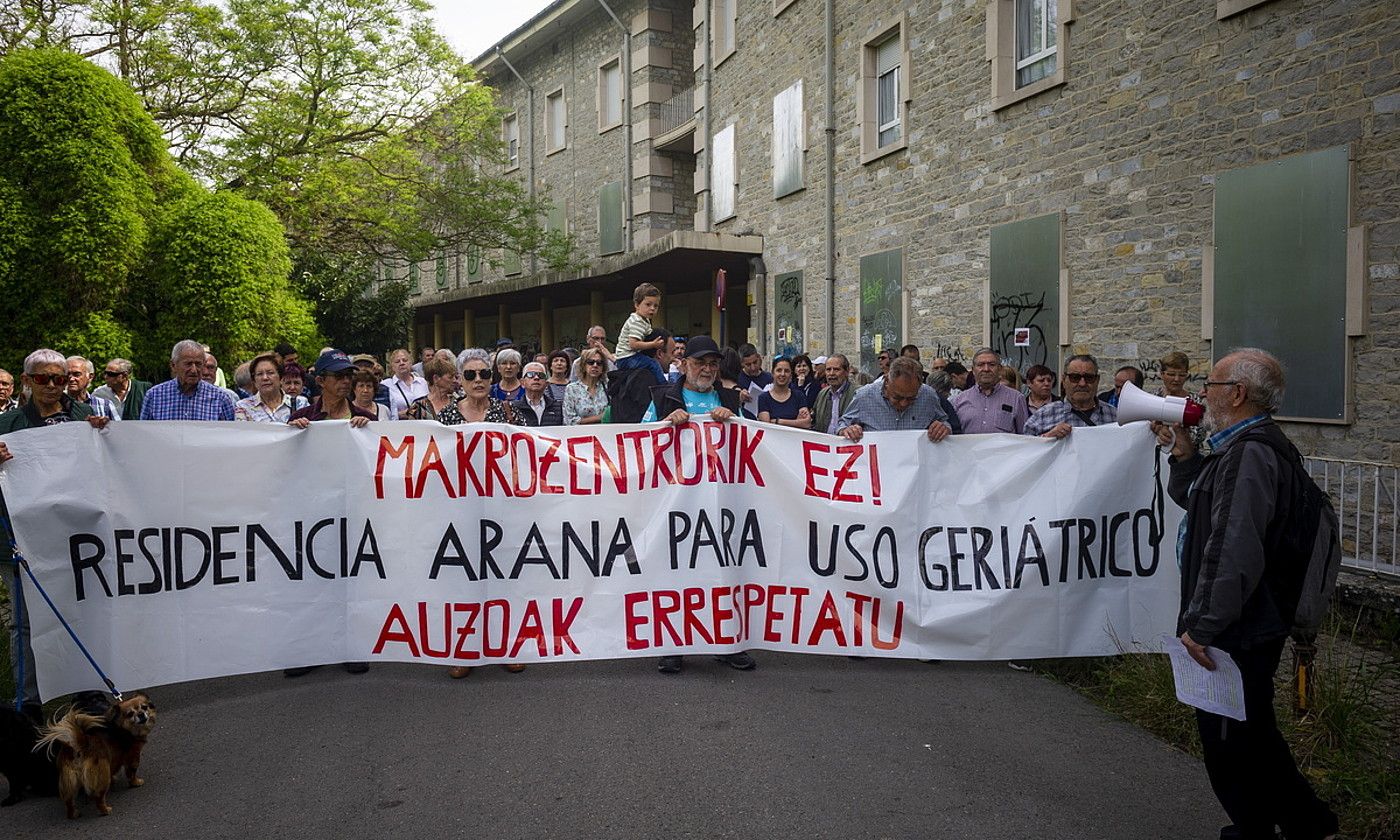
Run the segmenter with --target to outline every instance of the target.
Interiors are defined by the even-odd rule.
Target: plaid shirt
[[[90,393],[85,401],[92,409],[95,416],[104,417],[112,421],[121,421],[120,413],[116,407],[111,401]]]
[[[1032,414],[1025,425],[1023,433],[1027,435],[1042,435],[1061,422],[1067,423],[1073,427],[1085,427],[1089,425],[1074,410],[1067,400],[1058,400],[1044,406]],[[1094,411],[1089,415],[1093,425],[1100,426],[1116,423],[1117,408],[1101,401],[1097,401]]]
[[[940,405],[936,392],[928,385],[921,385],[913,404],[901,412],[897,412],[884,396],[882,382],[874,382],[857,390],[846,412],[842,415],[838,424],[838,431],[853,425],[861,425],[865,431],[925,430],[936,420],[947,423],[947,416]]]
[[[146,394],[142,407],[141,420],[175,420],[230,421],[234,420],[234,403],[225,390],[201,380],[192,394],[187,395],[181,391],[178,380],[171,379],[153,386]]]

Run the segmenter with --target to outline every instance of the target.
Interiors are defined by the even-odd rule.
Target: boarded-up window
[[[1280,414],[1289,417],[1335,421],[1345,421],[1349,374],[1346,311],[1350,167],[1347,147],[1339,147],[1219,174],[1216,180],[1214,239],[1213,350],[1217,360],[1234,347],[1255,346],[1277,355],[1286,367],[1289,383]]]
[[[448,285],[448,263],[446,253],[438,255],[435,262],[435,283],[438,289],[446,289]]]
[[[736,50],[737,0],[713,0],[712,38],[713,42],[713,64],[718,65]]]
[[[896,249],[863,257],[860,262],[860,362],[862,370],[878,375],[877,355],[885,348],[897,353],[902,343],[903,325],[902,249]]]
[[[773,101],[773,177],[774,197],[779,198],[802,189],[804,177],[805,119],[803,104],[803,83],[799,79],[795,84],[778,94]]]
[[[623,211],[623,186],[621,181],[604,184],[599,193],[599,255],[618,253],[624,250]]]
[[[508,276],[521,274],[523,269],[521,257],[518,252],[506,249],[503,253],[503,273]]]
[[[417,263],[409,263],[408,270],[408,276],[409,292],[414,295],[421,294],[419,271],[419,267]]]
[[[716,222],[735,216],[735,207],[737,175],[735,139],[735,126],[731,124],[713,136],[711,147],[710,186],[713,205],[713,218]]]
[[[1061,258],[1061,214],[1050,214],[991,228],[990,238],[989,307],[989,346],[1022,373],[1031,365],[1042,364],[1059,371],[1059,321]]]
[[[482,273],[482,250],[479,246],[473,245],[468,247],[465,257],[465,272],[468,284],[481,282],[483,278]]]
[[[562,202],[550,204],[545,218],[545,227],[548,232],[567,233],[567,219],[565,207]]]
[[[804,351],[804,337],[802,271],[779,274],[775,276],[775,339],[774,352],[780,355],[793,356]]]

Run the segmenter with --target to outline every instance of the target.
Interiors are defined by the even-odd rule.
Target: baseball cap
[[[362,363],[366,363],[370,365],[377,363],[376,357],[371,354],[358,354],[349,358],[351,358],[352,363],[358,365]]]
[[[324,352],[319,356],[315,364],[315,372],[319,375],[332,374],[355,369],[354,365],[344,352],[332,349]]]
[[[502,348],[506,347],[513,346],[512,340],[508,338],[503,337],[498,339],[495,345],[498,348]]]
[[[717,356],[722,355],[715,341],[709,336],[700,335],[693,337],[687,342],[684,357],[688,359],[712,355]]]

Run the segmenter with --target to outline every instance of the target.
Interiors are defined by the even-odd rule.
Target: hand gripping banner
[[[1180,515],[1154,478],[1158,455],[1146,425],[1078,429],[1064,441],[997,435],[953,437],[935,445],[921,432],[871,433],[859,443],[770,425],[696,417],[693,423],[527,429],[489,424],[449,427],[427,422],[313,424],[308,430],[234,423],[118,423],[98,432],[83,424],[22,431],[4,438],[16,457],[0,469],[0,482],[20,546],[39,580],[97,660],[120,685],[145,686],[303,665],[365,660],[449,664],[568,661],[751,649],[850,655],[973,660],[1103,655],[1147,644],[1174,627],[1178,582],[1174,542]],[[38,678],[45,698],[100,686],[97,675],[26,583]]]

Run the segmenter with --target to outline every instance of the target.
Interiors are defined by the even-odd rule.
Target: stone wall
[[[1307,151],[1351,143],[1354,157],[1353,223],[1368,227],[1369,316],[1365,336],[1354,340],[1354,425],[1297,424],[1290,433],[1315,455],[1400,461],[1400,368],[1400,115],[1400,16],[1387,0],[1274,0],[1225,21],[1215,21],[1214,3],[1076,0],[1069,30],[1067,83],[995,112],[986,49],[987,0],[911,2],[837,0],[835,348],[849,352],[857,346],[859,259],[864,255],[900,247],[910,301],[905,338],[929,351],[940,345],[968,350],[984,342],[983,301],[991,226],[1048,213],[1064,213],[1065,262],[1071,277],[1069,350],[1095,353],[1108,370],[1180,348],[1192,358],[1197,376],[1209,369],[1210,344],[1201,338],[1202,254],[1212,241],[1214,178],[1220,172]],[[800,0],[775,17],[768,0],[741,1],[736,54],[713,69],[712,132],[735,122],[739,164],[738,214],[715,227],[722,232],[763,234],[768,275],[804,271],[807,345],[814,352],[825,349],[823,3]],[[856,107],[862,45],[907,14],[911,90],[906,149],[862,165]],[[775,201],[771,181],[772,97],[801,77],[808,137],[804,190]]]

